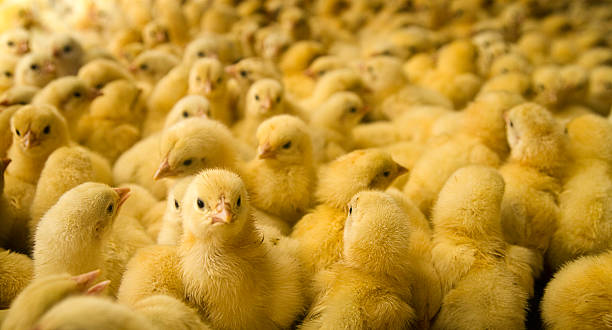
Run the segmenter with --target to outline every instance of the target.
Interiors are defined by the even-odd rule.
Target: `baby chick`
[[[0,35],[0,51],[4,54],[10,54],[15,56],[20,57],[26,54],[30,51],[30,35],[27,30],[18,28],[13,30],[5,31]]]
[[[15,83],[18,85],[26,85],[38,87],[43,87],[54,79],[58,77],[57,64],[54,58],[49,55],[41,53],[30,53],[21,58],[15,70]]]
[[[90,87],[101,90],[109,83],[115,80],[123,79],[132,81],[134,79],[128,70],[127,70],[119,63],[115,61],[107,59],[96,59],[89,62],[80,68],[77,76],[86,83]]]
[[[259,80],[252,84],[247,93],[246,98],[245,118],[236,123],[232,128],[233,133],[240,139],[255,147],[257,143],[256,133],[257,129],[261,123],[270,117],[288,112],[285,106],[285,97],[283,91],[283,86],[276,80],[267,78]]]
[[[316,109],[332,95],[337,92],[342,91],[350,91],[358,93],[365,90],[365,86],[360,76],[351,69],[338,69],[324,75],[318,82],[309,98],[304,100],[302,106],[306,109]]]
[[[15,69],[18,62],[18,58],[14,56],[6,55],[2,55],[0,58],[0,93],[5,91],[9,89],[14,85],[14,81]]]
[[[76,137],[76,127],[81,116],[87,112],[92,101],[101,94],[98,90],[87,86],[84,81],[74,76],[69,76],[56,79],[44,87],[32,100],[32,104],[47,104],[55,107],[63,115],[67,122],[72,135]]]
[[[0,280],[0,308],[7,309],[16,296],[29,284],[33,277],[34,273],[34,269],[32,261],[28,256],[6,250],[0,250],[0,275],[2,280]]]
[[[612,105],[612,66],[608,65],[603,65],[595,68],[591,71],[589,79],[588,94],[587,103],[593,110],[603,115],[607,115]]]
[[[609,121],[593,114],[577,117],[569,123],[566,128],[569,139],[568,149],[574,163],[568,168],[563,190],[559,196],[559,208],[558,226],[552,237],[551,244],[546,256],[547,262],[553,270],[560,268],[563,264],[583,255],[590,255],[600,253],[610,248],[610,237],[612,237],[610,200],[612,196],[612,181],[609,174],[611,169],[612,161],[612,154],[609,147],[609,142],[612,137],[612,127]]]
[[[544,323],[548,329],[565,329],[577,327],[585,329],[600,329],[609,328],[612,324],[612,316],[610,302],[612,298],[612,289],[610,285],[608,275],[612,270],[612,251],[593,256],[586,256],[565,265],[558,271],[546,287],[541,304],[542,316]]]
[[[215,119],[229,126],[233,121],[232,107],[230,98],[228,96],[225,72],[220,61],[212,58],[207,58],[196,61],[191,68],[189,76],[189,86],[188,90],[189,94],[193,94],[205,96],[209,100],[212,114],[212,119]]]
[[[278,242],[276,246],[262,241],[261,233],[256,229],[254,220],[250,213],[249,195],[242,181],[236,174],[223,170],[207,170],[197,175],[189,186],[183,199],[184,235],[179,249],[181,273],[187,297],[207,318],[213,327],[240,329],[251,328],[289,327],[302,311],[303,303],[300,271],[298,262],[287,247],[287,242]]]
[[[354,151],[337,159],[320,169],[315,194],[316,200],[321,204],[297,222],[290,236],[300,242],[299,254],[307,274],[311,277],[320,270],[338,261],[341,255],[345,215],[345,207],[355,193],[365,190],[385,190],[395,178],[402,174],[405,170],[392,160],[391,156],[383,151],[372,149]]]
[[[58,76],[76,75],[84,60],[85,54],[80,42],[75,38],[68,34],[55,34],[50,38],[49,43],[50,52],[56,62]]]
[[[105,262],[103,252],[105,242],[121,206],[128,196],[129,189],[123,188],[111,188],[104,184],[89,182],[80,185],[70,190],[61,196],[57,203],[51,207],[41,219],[36,232],[33,256],[34,261],[35,275],[37,279],[50,275],[63,273],[78,274],[84,271],[104,268]],[[120,281],[120,276],[116,277],[112,269],[103,269],[102,277]],[[63,237],[61,241],[57,241],[57,237]]]
[[[298,118],[290,115],[279,115],[264,121],[257,130],[258,150],[257,158],[244,165],[243,178],[251,197],[252,205],[291,224],[300,219],[313,204],[312,192],[316,184],[316,175],[312,152],[312,142],[306,124]]]
[[[534,270],[538,270],[537,265],[530,265],[531,259],[508,258],[510,249],[503,239],[500,223],[501,204],[504,193],[504,180],[496,170],[482,166],[467,166],[456,171],[448,180],[440,194],[433,212],[434,235],[433,262],[440,276],[444,295],[441,308],[433,324],[433,329],[447,329],[451,328],[470,329],[475,327],[490,328],[523,328],[528,295],[531,291]],[[513,272],[518,269],[528,274]],[[523,276],[531,280],[522,282]]]
[[[506,183],[506,188],[502,205],[502,227],[506,240],[511,243],[536,249],[543,255],[548,247],[551,238],[556,226],[558,215],[558,196],[561,191],[559,179],[561,169],[565,159],[565,137],[560,127],[547,109],[533,103],[524,103],[513,108],[505,115],[508,143],[511,149],[510,156],[506,164],[499,169]]]
[[[26,329],[30,329],[34,326],[38,319],[59,302],[72,295],[83,294],[96,294],[103,290],[108,284],[107,280],[94,285],[100,274],[100,270],[95,270],[90,272],[73,276],[65,273],[43,277],[35,280],[22,291],[18,297],[14,300],[2,325],[2,329],[11,330]]]
[[[153,178],[157,180],[167,177],[181,177],[194,174],[205,168],[213,168],[217,167],[233,169],[237,166],[238,157],[237,144],[230,131],[222,123],[202,118],[189,118],[178,123],[165,130],[161,137],[160,150],[161,161]]]
[[[156,50],[147,50],[136,57],[130,66],[130,71],[134,73],[135,77],[140,81],[146,82],[152,86],[169,72],[173,68],[179,64],[179,59],[175,56],[167,52]]]

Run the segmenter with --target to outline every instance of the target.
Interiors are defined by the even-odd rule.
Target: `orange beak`
[[[161,163],[157,170],[153,176],[154,180],[158,180],[162,178],[164,178],[172,174],[172,171],[167,158],[165,158]]]
[[[61,55],[61,51],[59,49],[55,48],[54,48],[52,52],[53,57],[59,58]]]
[[[212,91],[212,83],[210,81],[206,81],[203,85],[201,91],[206,95],[210,94]]]
[[[359,112],[363,114],[365,114],[369,113],[372,109],[368,105],[364,105]]]
[[[224,68],[224,71],[228,74],[234,77],[237,77],[237,70],[235,66],[233,65],[229,65]]]
[[[118,210],[122,204],[128,199],[130,191],[130,188],[124,187],[120,188],[113,188],[113,190],[119,195],[119,199],[118,203],[117,208]]]
[[[217,213],[212,215],[211,220],[211,224],[218,223],[231,223],[233,219],[232,220],[232,215],[230,209],[230,205],[226,203],[225,202],[224,197],[222,197],[216,209]]]
[[[34,147],[40,144],[40,142],[37,138],[36,134],[28,130],[24,136],[24,147],[27,149]]]
[[[18,44],[17,49],[17,53],[21,55],[29,52],[30,48],[29,47],[29,43],[27,42],[22,42]]]
[[[138,67],[135,65],[132,64],[128,66],[128,70],[132,73],[134,73],[138,71]]]
[[[94,88],[89,90],[89,96],[90,100],[92,100],[96,98],[104,95],[104,93],[100,90]]]
[[[266,159],[275,158],[276,154],[269,143],[267,141],[266,143],[258,148],[258,153],[257,157],[260,159]]]
[[[307,69],[303,71],[303,73],[304,75],[313,79],[316,79],[316,74],[311,69]]]
[[[196,111],[196,115],[201,117],[208,118],[207,112],[208,114],[208,109],[202,108],[198,108],[197,113]]]
[[[261,103],[264,109],[269,110],[271,108],[272,102],[270,98],[263,98]]]
[[[43,71],[47,73],[55,73],[56,69],[56,65],[50,61],[43,66]]]
[[[1,159],[0,160],[0,173],[3,173],[6,169],[10,163],[11,161],[11,159],[9,158],[3,158]]]

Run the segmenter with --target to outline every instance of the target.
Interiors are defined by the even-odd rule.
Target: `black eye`
[[[114,209],[114,205],[112,203],[108,205],[107,210],[108,213],[112,213]]]
[[[511,128],[512,126],[513,128],[513,122],[511,121],[509,123]]]
[[[12,41],[8,41],[7,44],[9,47],[13,47],[14,46],[14,42]]]
[[[198,57],[204,57],[205,55],[205,53],[201,51],[200,50],[197,54]]]
[[[221,83],[223,79],[221,78],[223,77],[219,77],[217,80],[217,83]]]
[[[174,200],[174,204],[176,209],[179,209],[179,204],[177,200]]]
[[[352,207],[350,207],[349,210],[349,215],[353,214],[352,213]]]
[[[192,160],[190,159],[188,159],[184,161],[183,164],[184,166],[188,166],[192,164]]]
[[[81,93],[79,92],[74,92],[73,95],[74,97],[79,98],[81,97]]]
[[[279,103],[280,103],[281,99],[280,95],[278,98],[277,96],[276,102]]]
[[[204,208],[204,204],[205,205],[203,201],[199,198],[197,200],[197,205],[200,209]]]
[[[72,50],[71,46],[66,46],[63,48],[63,52],[66,53],[72,52],[70,51]]]
[[[102,83],[100,83],[96,85],[95,88],[98,89],[102,89],[104,87]]]
[[[255,98],[257,100],[259,100],[259,97],[256,93]]]
[[[239,208],[241,205],[241,197],[239,196],[237,200],[236,204]]]
[[[387,177],[391,174],[390,173],[389,171],[385,171],[384,173],[383,171],[383,175],[386,177]]]
[[[349,111],[352,113],[356,113],[357,111],[356,107],[351,107]]]
[[[31,64],[30,67],[32,70],[37,70],[39,69],[39,65],[37,64]]]
[[[247,71],[243,70],[242,71],[241,69],[240,74],[242,77],[246,77],[248,75]]]
[[[50,132],[50,126],[48,125],[44,127],[43,132],[45,134],[49,134]]]
[[[286,143],[282,146],[282,148],[287,149],[289,149],[291,146],[291,141],[290,141]]]
[[[8,71],[7,71],[3,74],[5,74],[5,76],[9,78],[12,77],[12,73]]]
[[[196,81],[200,82],[201,81],[201,77],[199,76],[197,76],[196,79]]]
[[[182,116],[186,118],[189,117],[189,113],[186,111],[185,110],[182,114]]]
[[[15,131],[18,136],[20,136],[20,132],[17,128],[16,131]]]
[[[141,70],[146,70],[148,69],[148,65],[146,64],[141,64],[140,67]]]

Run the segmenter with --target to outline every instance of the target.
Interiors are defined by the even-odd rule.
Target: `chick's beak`
[[[56,69],[56,65],[50,61],[43,66],[43,71],[46,73],[55,73]]]
[[[28,53],[30,49],[29,46],[28,42],[22,42],[18,44],[17,50],[18,54],[22,55],[23,54]]]
[[[233,65],[228,65],[230,66],[226,66],[224,69],[225,72],[233,77],[236,77],[237,75],[237,70],[235,66]]]
[[[113,188],[113,189],[119,196],[118,204],[117,209],[126,201],[129,196],[130,190],[131,189],[126,187],[122,187],[120,188]]]
[[[37,138],[36,134],[28,130],[24,136],[24,147],[27,149],[34,147],[40,144],[40,142]]]
[[[197,116],[205,118],[208,118],[207,111],[208,113],[207,109],[202,108],[198,108],[197,112],[196,113]]]
[[[89,96],[91,100],[92,100],[96,98],[104,95],[104,93],[100,90],[94,88],[89,91]]]
[[[220,223],[231,223],[233,219],[232,220],[232,215],[229,204],[225,203],[224,199],[222,199],[217,207],[217,213],[213,214],[211,217],[211,224]]]
[[[397,172],[397,177],[398,177],[404,174],[409,172],[409,169],[403,166],[398,163],[397,166],[398,171]]]
[[[206,95],[210,94],[212,91],[212,83],[210,81],[206,81],[203,85],[201,91]]]
[[[55,48],[53,48],[52,55],[57,58],[61,57],[61,51],[59,49]]]
[[[172,174],[172,171],[167,158],[165,158],[160,164],[160,165],[157,170],[153,176],[154,180],[158,180],[162,178],[164,178]]]
[[[304,75],[313,79],[317,78],[316,77],[316,76],[313,70],[309,69],[307,69],[303,71],[303,73]]]
[[[260,146],[259,145],[258,151],[258,155],[257,155],[259,159],[265,159],[274,158],[276,154],[271,145],[267,142],[266,143]]]
[[[270,98],[264,98],[261,103],[264,109],[269,110],[271,107],[272,103]]]

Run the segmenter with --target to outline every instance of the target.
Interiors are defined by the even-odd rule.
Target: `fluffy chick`
[[[121,188],[112,188],[104,184],[89,182],[80,185],[63,194],[55,205],[54,204],[41,219],[37,229],[33,254],[34,258],[35,277],[39,279],[49,275],[65,273],[76,274],[93,269],[104,269],[101,277],[120,281],[121,274],[113,274],[114,269],[105,269],[104,246],[118,213],[119,208],[128,196],[129,189]],[[57,237],[63,237],[61,241],[57,241]]]
[[[590,107],[597,112],[604,115],[608,114],[612,105],[612,66],[608,65],[603,65],[594,68],[591,72],[589,77],[588,96],[587,102]]]
[[[49,51],[56,61],[57,65],[57,70],[58,76],[76,75],[79,69],[82,65],[84,61],[85,53],[81,43],[74,37],[68,34],[53,34],[49,41]]]
[[[530,263],[531,259],[508,258],[508,246],[503,240],[500,223],[501,202],[504,195],[504,180],[496,170],[482,166],[469,166],[458,170],[449,179],[441,191],[433,213],[434,235],[433,262],[441,278],[444,297],[441,308],[431,328],[438,329],[447,329],[451,328],[468,329],[475,327],[502,328],[523,328],[528,295],[533,281],[531,272],[540,268]],[[528,274],[515,272],[520,269]],[[525,277],[532,281],[522,282]]]
[[[246,164],[243,171],[243,179],[250,194],[252,205],[291,224],[300,219],[313,204],[313,198],[312,193],[316,184],[316,174],[313,160],[312,141],[306,124],[298,118],[290,115],[279,115],[264,121],[257,130],[258,150],[257,157]]]
[[[14,56],[6,55],[2,55],[0,58],[0,93],[5,91],[11,88],[14,84],[15,69],[18,62],[18,58]]]
[[[167,52],[156,50],[148,50],[138,55],[130,65],[130,71],[134,73],[136,79],[147,83],[152,86],[169,72],[173,68],[179,64],[179,59],[175,56]]]
[[[222,65],[219,60],[211,58],[197,60],[191,68],[189,76],[189,83],[188,94],[204,95],[209,100],[211,108],[212,118],[220,121],[228,126],[232,124],[233,120],[232,107],[231,100],[228,96],[227,85],[227,79]]]
[[[302,311],[303,307],[302,286],[299,265],[286,238],[274,245],[262,241],[261,233],[256,229],[254,220],[250,213],[249,197],[242,181],[236,174],[222,170],[207,170],[197,175],[190,185],[183,199],[184,235],[178,252],[181,257],[181,272],[186,294],[191,302],[205,315],[213,327],[232,328],[237,329],[250,328],[289,327]]]
[[[107,59],[96,59],[89,62],[80,68],[77,76],[86,83],[90,87],[101,90],[109,83],[115,80],[125,79],[126,80],[132,80],[134,79],[128,70],[127,70],[119,63],[115,61]]]
[[[612,270],[612,252],[609,251],[595,256],[586,256],[567,264],[555,274],[554,278],[548,283],[541,303],[542,317],[547,329],[565,329],[577,327],[585,329],[602,329],[612,327],[612,315],[611,311],[612,291],[608,276]]]
[[[63,115],[67,122],[72,135],[76,137],[76,127],[81,116],[87,112],[92,101],[97,97],[101,95],[98,90],[87,86],[86,82],[74,76],[69,76],[56,79],[44,87],[32,100],[32,104],[47,104],[55,107]]]
[[[506,183],[506,189],[502,206],[502,226],[506,240],[511,243],[536,249],[544,255],[556,226],[558,215],[558,196],[561,191],[561,187],[559,179],[561,169],[565,160],[565,137],[560,127],[547,109],[533,103],[524,103],[511,109],[505,116],[508,140],[511,150],[508,162],[499,169]]]
[[[106,281],[93,285],[97,281],[100,271],[96,270],[90,272],[73,276],[64,273],[37,279],[27,286],[13,302],[1,328],[7,330],[28,329],[32,328],[38,319],[59,302],[70,296],[80,294],[95,294],[106,287],[109,283]]]
[[[24,288],[29,284],[33,277],[34,273],[34,269],[32,261],[28,256],[6,250],[2,250],[0,253],[0,275],[2,279],[0,282],[0,308],[7,309],[11,303]]]
[[[290,236],[300,242],[299,254],[307,274],[311,277],[320,270],[338,261],[341,255],[345,215],[345,207],[355,193],[369,189],[383,190],[387,188],[395,178],[402,174],[405,170],[392,160],[391,156],[386,152],[374,149],[354,151],[335,160],[319,170],[317,189],[315,193],[316,200],[321,204],[297,222]]]
[[[54,79],[58,77],[57,64],[53,58],[49,55],[41,53],[30,53],[22,58],[17,65],[15,72],[15,83],[18,85],[26,85],[38,87],[43,87]]]
[[[27,30],[18,28],[13,30],[5,31],[0,35],[0,51],[4,54],[9,54],[20,57],[29,52],[30,50],[30,35]]]
[[[612,156],[610,151],[609,142],[612,137],[612,127],[606,119],[595,115],[584,115],[571,121],[566,128],[569,139],[568,150],[574,161],[568,170],[562,192],[559,197],[559,209],[558,226],[552,237],[549,249],[546,256],[548,264],[552,269],[557,269],[565,263],[583,255],[590,255],[600,253],[610,248],[612,210],[609,206],[612,195],[612,182],[610,175]]]

